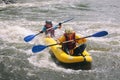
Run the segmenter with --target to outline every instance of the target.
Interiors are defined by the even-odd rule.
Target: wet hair
[[[73,33],[74,31],[72,27],[68,27],[65,29],[65,33]]]

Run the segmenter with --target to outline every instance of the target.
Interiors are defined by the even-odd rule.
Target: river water
[[[48,0],[16,0],[14,4],[4,4],[1,0],[0,9],[0,80],[120,80],[120,30],[120,1],[118,0],[99,0],[101,1],[95,0]],[[46,50],[42,51],[37,54],[32,53],[31,48],[36,44],[44,44],[43,40],[44,34],[40,34],[40,35],[35,37],[32,41],[28,43],[24,42],[23,38],[28,35],[32,34],[36,34],[41,29],[44,24],[45,19],[46,20],[52,20],[54,25],[69,18],[74,18],[74,19],[66,23],[64,23],[62,29],[58,30],[56,30],[56,38],[63,34],[64,32],[64,28],[68,26],[72,26],[76,33],[83,35],[81,36],[86,36],[94,33],[100,31],[104,30],[108,31],[109,34],[107,36],[99,38],[88,38],[87,41],[87,50],[91,55],[93,57],[92,68],[91,70],[78,70],[66,69],[56,65],[52,60],[49,53],[49,49],[44,49]]]

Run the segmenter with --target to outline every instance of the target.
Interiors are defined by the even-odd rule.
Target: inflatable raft
[[[66,68],[79,69],[87,70],[91,69],[92,58],[89,53],[85,50],[82,54],[84,55],[80,56],[72,56],[66,53],[62,50],[61,45],[53,45],[55,46],[50,46],[50,53],[53,59],[57,64],[62,66]],[[50,45],[58,43],[52,38],[45,38],[45,41],[46,45]]]

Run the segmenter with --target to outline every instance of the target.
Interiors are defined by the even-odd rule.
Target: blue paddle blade
[[[41,45],[35,45],[37,46],[33,46],[32,51],[34,53],[40,52],[41,51],[48,47],[49,46]]]
[[[28,35],[30,36],[26,36],[24,39],[25,42],[28,42],[32,40],[35,36],[36,35]]]
[[[96,33],[90,36],[94,37],[100,37],[108,35],[108,32],[106,31],[101,31]]]

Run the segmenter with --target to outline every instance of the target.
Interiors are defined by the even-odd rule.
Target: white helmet
[[[74,31],[72,27],[68,27],[65,29],[65,33],[73,33]]]

